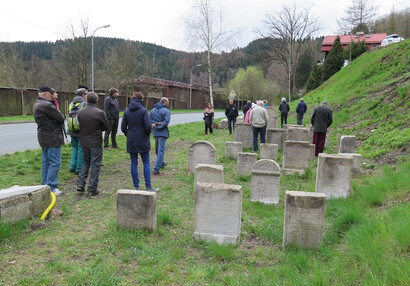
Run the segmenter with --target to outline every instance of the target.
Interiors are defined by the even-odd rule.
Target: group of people
[[[303,98],[300,98],[300,100],[296,107],[297,119],[297,125],[303,125],[303,117],[307,110],[307,106]],[[287,121],[288,113],[290,110],[289,104],[286,102],[286,98],[282,97],[281,102],[279,106],[279,110],[281,113],[281,129],[283,125],[283,124],[287,124]]]
[[[109,151],[109,138],[111,134],[112,148],[119,148],[116,141],[116,137],[119,120],[118,90],[114,88],[110,89],[104,103],[105,112],[97,107],[98,97],[94,92],[88,92],[88,88],[84,86],[79,86],[75,93],[76,95],[69,106],[68,133],[71,137],[72,147],[72,155],[69,169],[78,175],[76,187],[78,192],[83,193],[89,176],[87,195],[94,196],[98,194],[98,183],[103,154],[103,142],[105,150]],[[156,104],[149,115],[143,104],[143,94],[139,92],[134,92],[129,105],[124,113],[121,130],[127,137],[127,151],[130,155],[131,161],[131,174],[135,189],[140,189],[137,169],[139,153],[143,161],[146,191],[158,191],[158,188],[153,188],[151,182],[151,172],[149,158],[150,144],[149,137],[152,129],[155,141],[155,149],[157,156],[153,172],[154,176],[160,174],[160,169],[165,167],[167,163],[164,159],[166,141],[169,136],[168,125],[170,121],[169,100],[164,97]],[[66,136],[65,116],[59,111],[56,91],[48,86],[40,86],[39,95],[33,107],[33,112],[37,128],[38,141],[42,149],[42,157],[41,178],[42,184],[49,186],[51,191],[58,196],[64,194],[58,187],[58,175],[61,165],[61,147],[64,143],[64,136]]]

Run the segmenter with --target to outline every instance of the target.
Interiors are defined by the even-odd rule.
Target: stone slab
[[[283,156],[283,169],[285,173],[287,169],[288,170],[292,170],[294,169],[303,171],[307,169],[309,164],[309,159],[311,155],[310,143],[306,141],[286,141],[285,144]]]
[[[353,156],[353,170],[354,172],[358,172],[362,169],[361,168],[362,155],[357,153],[339,153],[339,155]]]
[[[356,136],[352,136],[342,135],[340,141],[339,153],[355,153],[356,151]]]
[[[237,142],[241,142],[242,144],[242,148],[251,148],[253,145],[253,132],[251,124],[245,123],[237,123],[235,124],[234,137],[234,141]]]
[[[49,187],[46,185],[41,185],[27,186],[23,186],[15,185],[7,189],[1,189],[0,192],[0,199],[24,194],[28,194],[35,191],[40,190],[46,187]]]
[[[267,130],[266,139],[267,137],[267,142],[265,143],[276,144],[277,144],[279,149],[281,149],[283,148],[286,136],[286,131],[285,129],[277,128],[268,128]]]
[[[287,140],[292,141],[307,141],[308,143],[308,129],[304,128],[302,127],[304,126],[300,126],[298,127],[288,127],[287,130]]]
[[[262,143],[260,145],[260,159],[266,159],[277,160],[278,158],[278,144]]]
[[[226,141],[225,144],[225,158],[230,158],[237,159],[237,154],[240,152],[242,152],[242,142],[236,142]]]
[[[194,143],[189,147],[188,154],[188,167],[190,172],[193,173],[195,172],[195,168],[197,164],[215,164],[216,158],[216,150],[214,146],[214,145],[209,142],[204,140],[201,140]]]
[[[20,195],[12,196],[0,200],[0,222],[11,223],[15,222],[31,217],[30,208],[31,204],[29,198],[27,194]]]
[[[239,154],[238,152],[237,167],[237,174],[238,176],[249,175],[252,173],[252,168],[255,163],[256,163],[257,159],[257,154],[255,153],[248,153],[240,152]]]
[[[197,185],[195,184],[199,182],[218,183],[224,183],[224,169],[222,165],[201,164],[197,164],[195,169],[194,184]]]
[[[257,161],[254,165],[252,170],[251,185],[251,201],[256,202],[261,202],[265,204],[279,204],[280,186],[280,167],[275,161],[267,159],[262,159]]]
[[[42,186],[42,188],[38,190],[36,190],[28,194],[28,197],[30,201],[30,209],[31,217],[40,217],[48,207],[50,204],[52,200],[50,193],[50,189],[49,186]]]

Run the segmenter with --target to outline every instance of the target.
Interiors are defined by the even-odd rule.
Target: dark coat
[[[42,147],[59,147],[64,144],[63,129],[64,120],[65,120],[64,116],[60,111],[56,109],[55,105],[49,101],[40,97],[39,96],[34,104],[33,109],[34,118],[37,125],[37,134],[39,145]]]
[[[332,110],[326,106],[322,105],[315,108],[311,118],[311,123],[313,126],[313,132],[323,133],[327,133],[327,128],[331,125],[333,121]]]
[[[108,129],[108,121],[103,111],[96,106],[96,104],[89,103],[83,108],[77,112],[77,115],[80,126],[80,134],[81,146],[87,148],[96,148],[102,146],[102,132]]]
[[[247,103],[244,107],[243,109],[243,113],[244,117],[245,117],[248,110],[252,107],[252,103]]]
[[[225,110],[225,114],[227,117],[234,118],[238,117],[238,110],[236,106],[235,105],[235,104],[232,105],[228,104]]]
[[[124,112],[121,125],[121,129],[124,134],[127,138],[127,152],[136,154],[137,153],[145,153],[150,151],[150,142],[151,124],[147,109],[144,108],[142,100],[134,98],[132,98],[130,103],[128,107]]]
[[[119,105],[117,100],[114,96],[110,95],[105,99],[104,104],[104,108],[106,115],[107,119],[119,119]]]
[[[307,110],[307,106],[305,102],[304,101],[300,101],[297,105],[296,109],[296,113],[299,113],[304,114]]]
[[[287,114],[289,112],[290,108],[288,103],[286,102],[281,102],[279,106],[279,111],[283,114]]]
[[[164,104],[160,102],[159,102],[154,105],[155,107],[151,110],[150,115],[150,119],[152,124],[155,124],[155,128],[153,130],[153,136],[156,137],[164,137],[168,138],[169,136],[168,123],[169,125],[171,116],[170,112]]]
[[[204,115],[205,125],[212,125],[213,122],[214,112],[208,112],[207,113],[208,109],[205,109]],[[210,110],[213,111],[213,109]]]

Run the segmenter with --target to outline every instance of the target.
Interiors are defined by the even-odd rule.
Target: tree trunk
[[[210,58],[210,52],[208,49],[208,55],[207,59],[208,63],[208,70],[209,84],[209,88],[210,102],[213,107],[214,103],[213,105],[213,99],[212,82],[212,70]]]
[[[21,102],[21,115],[25,115],[26,114],[25,111],[24,93],[24,91],[23,87],[20,88]]]

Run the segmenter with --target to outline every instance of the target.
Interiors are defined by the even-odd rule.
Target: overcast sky
[[[95,35],[102,37],[120,38],[153,43],[174,49],[188,51],[189,47],[186,42],[184,18],[191,11],[192,1],[188,0],[80,0],[4,0],[0,6],[0,41],[54,41],[65,38],[64,31],[69,24],[79,27],[81,19],[89,19],[90,34],[99,26],[110,24],[109,28],[98,30]],[[273,14],[280,11],[285,3],[290,6],[295,1],[299,5],[311,5],[311,14],[318,18],[323,28],[316,35],[333,35],[337,28],[336,20],[344,16],[344,10],[351,4],[353,0],[299,0],[293,1],[273,0],[221,0],[226,20],[230,27],[238,32],[233,47],[243,47],[253,40],[259,37],[254,29],[260,28],[261,24],[267,13]],[[388,14],[393,8],[398,11],[410,6],[410,0],[374,0],[375,4],[379,6],[379,15]]]

